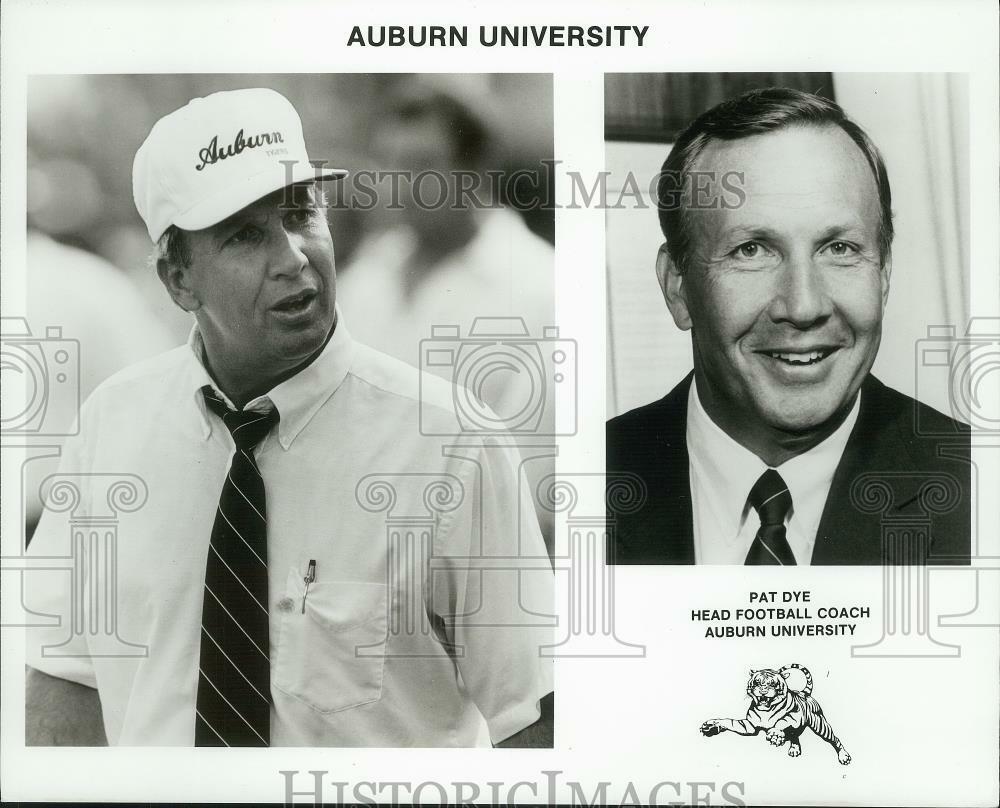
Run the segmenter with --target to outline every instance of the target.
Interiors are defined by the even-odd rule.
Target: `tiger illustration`
[[[768,669],[751,671],[746,691],[752,702],[745,719],[714,719],[704,722],[700,728],[702,734],[709,737],[728,731],[751,737],[765,730],[766,740],[774,746],[782,746],[786,741],[789,745],[788,755],[795,758],[801,754],[800,737],[807,726],[822,739],[833,746],[842,765],[851,763],[851,757],[834,733],[819,704],[812,696],[813,680],[809,670],[795,663],[777,671]],[[786,682],[795,670],[804,675],[806,684],[801,690],[794,690]]]

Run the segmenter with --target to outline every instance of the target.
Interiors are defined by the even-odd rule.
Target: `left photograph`
[[[25,407],[4,414],[3,433],[23,439],[21,619],[27,631],[26,740],[27,745],[432,747],[553,746],[553,517],[541,492],[554,473],[553,326],[552,77],[544,74],[184,75],[33,76],[27,86],[26,316],[3,321],[4,383],[15,376]]]

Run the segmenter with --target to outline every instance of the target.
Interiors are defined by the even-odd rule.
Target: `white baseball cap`
[[[339,178],[347,174],[346,169],[316,168],[309,161],[299,115],[286,97],[271,89],[257,88],[219,92],[195,99],[157,121],[136,154],[133,166],[133,193],[135,205],[155,243],[171,224],[186,230],[199,230],[212,226],[273,191],[298,182]]]

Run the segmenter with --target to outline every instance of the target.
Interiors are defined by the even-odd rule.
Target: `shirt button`
[[[277,607],[280,611],[284,612],[288,612],[292,611],[294,607],[294,603],[292,599],[287,597],[284,597],[277,602]]]

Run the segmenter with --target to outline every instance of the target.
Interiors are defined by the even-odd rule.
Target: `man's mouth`
[[[273,311],[285,314],[294,315],[305,311],[316,297],[316,291],[310,289],[285,297],[271,307]]]
[[[762,350],[757,352],[791,366],[805,366],[818,364],[831,355],[836,349],[832,347],[819,347],[811,349],[791,351],[787,350]]]

